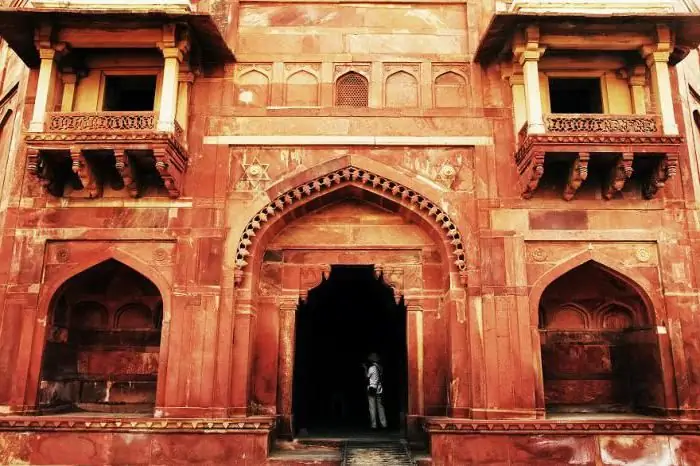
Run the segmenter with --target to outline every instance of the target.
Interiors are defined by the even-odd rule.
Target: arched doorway
[[[80,411],[134,413],[152,413],[155,402],[163,313],[163,300],[157,287],[148,279],[133,269],[114,259],[108,259],[81,272],[66,281],[56,292],[52,298],[47,319],[48,325],[42,359],[38,400],[39,408],[44,411]]]
[[[407,408],[406,311],[404,304],[396,302],[393,291],[377,277],[373,266],[332,266],[329,278],[309,292],[308,299],[300,304],[296,321],[293,408],[297,434],[301,431],[313,435],[323,431],[345,433],[366,430],[369,426],[368,402],[365,390],[366,382],[362,365],[370,353],[375,352],[381,357],[383,394],[389,430],[396,431],[402,430]]]
[[[656,414],[663,410],[666,404],[664,390],[660,349],[651,306],[635,285],[626,278],[601,264],[591,260],[572,269],[548,285],[542,293],[539,305],[539,314],[545,406],[548,413],[585,413],[628,412],[644,414]]]

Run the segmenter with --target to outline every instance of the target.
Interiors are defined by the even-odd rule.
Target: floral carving
[[[48,114],[48,132],[72,132],[95,131],[154,131],[156,128],[156,116],[155,112],[102,112],[88,113],[66,112],[54,112]]]
[[[452,252],[455,257],[454,263],[459,270],[464,270],[466,266],[466,256],[461,235],[455,225],[445,211],[422,195],[398,183],[365,170],[353,166],[349,166],[322,176],[282,193],[255,215],[245,228],[237,247],[236,266],[237,270],[242,271],[248,264],[249,249],[264,224],[272,217],[289,210],[295,203],[338,185],[345,184],[361,185],[366,189],[390,196],[397,202],[425,217],[435,224],[443,231],[446,238],[452,246]]]
[[[616,115],[582,114],[569,115],[565,114],[554,114],[545,116],[545,123],[547,132],[554,133],[573,133],[582,132],[605,133],[654,133],[658,132],[657,118],[654,116],[642,115]]]

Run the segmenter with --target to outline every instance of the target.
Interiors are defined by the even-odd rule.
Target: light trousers
[[[381,394],[375,395],[368,395],[369,413],[370,413],[371,427],[373,428],[377,428],[377,411],[379,416],[379,421],[382,427],[387,427],[387,422]]]

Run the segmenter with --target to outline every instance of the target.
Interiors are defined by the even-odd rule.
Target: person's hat
[[[368,360],[372,362],[379,362],[379,358],[378,354],[373,352],[368,356]]]

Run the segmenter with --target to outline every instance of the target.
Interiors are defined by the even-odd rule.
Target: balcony
[[[96,198],[101,197],[106,183],[117,189],[126,188],[131,197],[140,197],[149,183],[165,188],[169,197],[174,198],[179,197],[188,158],[184,131],[175,120],[173,131],[161,131],[157,130],[158,114],[150,112],[47,112],[43,131],[26,133],[25,139],[28,147],[28,170],[50,194],[59,197],[64,195],[67,188],[80,197]]]
[[[640,172],[643,196],[648,199],[652,198],[677,171],[678,157],[683,141],[683,137],[676,135],[664,135],[661,128],[661,118],[656,115],[561,114],[548,114],[543,116],[545,132],[531,134],[526,123],[520,131],[518,147],[515,157],[523,188],[522,194],[527,200],[533,196],[545,171],[545,161],[548,156],[569,162],[569,175],[563,195],[564,199],[571,200],[588,175],[588,167],[591,159],[598,158],[599,166],[607,166],[610,171],[603,192],[603,198],[611,199],[624,187],[625,183],[634,173],[633,164],[645,168]]]

